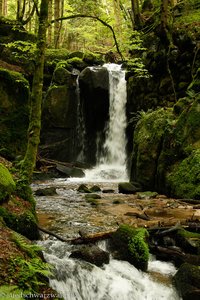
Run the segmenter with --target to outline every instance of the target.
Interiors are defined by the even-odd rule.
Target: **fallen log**
[[[192,199],[175,199],[180,202],[178,203],[184,202],[190,204],[200,204],[200,200]]]
[[[54,233],[53,232],[43,228],[38,225],[38,229],[43,232],[49,234],[49,235],[54,237],[63,242],[71,243],[72,244],[84,244],[93,243],[98,241],[107,239],[111,237],[111,234],[115,232],[117,230],[112,230],[104,232],[102,232],[91,234],[85,235],[87,234],[85,234],[80,237],[73,238],[69,239],[66,239]]]

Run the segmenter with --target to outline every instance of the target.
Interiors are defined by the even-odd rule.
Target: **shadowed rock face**
[[[81,103],[85,125],[86,135],[86,152],[85,150],[86,161],[93,164],[97,161],[95,156],[96,152],[96,144],[97,132],[103,133],[107,119],[108,121],[109,109],[109,75],[107,69],[103,67],[94,67],[92,68],[88,67],[81,72],[80,77],[80,83]],[[105,139],[102,135],[101,139]]]

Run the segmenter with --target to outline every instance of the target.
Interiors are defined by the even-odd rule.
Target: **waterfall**
[[[120,65],[114,64],[104,64],[103,68],[104,67],[108,70],[109,76],[109,120],[105,127],[105,141],[103,147],[98,145],[98,144],[102,142],[98,135],[97,135],[97,149],[104,148],[100,151],[97,151],[97,166],[91,170],[86,171],[87,180],[100,181],[104,180],[108,181],[109,180],[113,181],[116,180],[127,180],[126,163],[126,136],[125,132],[127,124],[126,119],[126,102],[127,98],[126,91],[126,87],[125,72]]]
[[[126,138],[125,133],[126,125],[126,88],[125,71],[122,70],[120,65],[112,64],[105,64],[104,67],[106,67],[109,73],[109,100],[110,104],[109,113],[109,122],[106,131],[106,139],[104,145],[104,154],[100,158],[100,163],[105,163],[111,165],[125,165],[126,161]]]

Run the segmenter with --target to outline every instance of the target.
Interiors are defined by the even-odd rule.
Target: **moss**
[[[37,240],[39,237],[39,233],[35,216],[29,211],[24,212],[20,214],[18,213],[11,212],[4,207],[0,207],[0,216],[1,216],[8,227],[25,236],[31,240]]]
[[[101,199],[101,196],[97,194],[91,193],[87,194],[85,196],[86,199],[92,198],[95,199]]]
[[[148,245],[146,241],[148,234],[147,230],[143,228],[139,228],[135,229],[128,225],[120,225],[120,226],[117,231],[113,234],[113,241],[116,248],[121,254],[123,259],[126,259],[136,267],[140,269],[145,271],[147,270],[149,255],[149,250]]]
[[[200,149],[193,151],[190,156],[186,158],[182,161],[173,166],[172,170],[167,176],[167,183],[170,187],[171,195],[182,198],[187,198],[200,199]]]
[[[1,153],[6,154],[6,158],[7,157],[13,160],[16,155],[24,153],[26,149],[27,135],[27,131],[29,119],[29,84],[27,80],[20,73],[7,70],[0,68],[0,149]]]
[[[12,177],[10,173],[6,167],[2,164],[0,162],[0,202],[4,201],[15,189],[15,182],[14,182]]]
[[[164,136],[165,136],[167,129],[173,122],[174,117],[171,109],[162,109],[157,110],[153,112],[141,112],[138,118],[139,120],[136,126],[134,133],[133,141],[134,141],[133,147],[134,151],[132,155],[132,159],[133,163],[131,169],[131,181],[137,180],[145,189],[152,190],[155,186],[155,178],[157,170],[157,163],[160,153]]]
[[[192,265],[187,263],[183,263],[180,267],[174,278],[175,280],[175,284],[183,299],[184,300],[195,300],[199,299],[200,293],[200,268],[197,266]]]
[[[67,63],[73,67],[73,68],[77,68],[78,70],[82,70],[88,66],[88,64],[81,59],[77,57],[74,57],[69,59],[68,58]]]

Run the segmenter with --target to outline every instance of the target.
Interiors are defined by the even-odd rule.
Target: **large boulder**
[[[119,193],[128,194],[133,194],[139,191],[141,191],[141,187],[139,185],[135,185],[131,183],[127,182],[122,182],[118,184],[118,187]]]
[[[200,268],[197,266],[192,265],[187,263],[183,263],[180,267],[178,271],[175,275],[174,278],[175,284],[182,297],[183,300],[196,300],[200,299]]]

